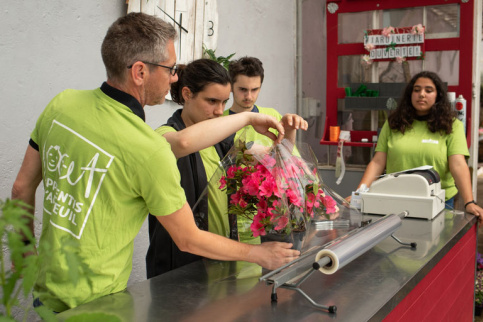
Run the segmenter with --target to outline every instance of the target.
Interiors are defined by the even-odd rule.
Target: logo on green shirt
[[[44,201],[44,211],[50,215],[50,223],[55,227],[70,233],[76,238],[80,239],[105,177],[114,157],[92,142],[70,128],[54,120],[42,149],[45,194]]]

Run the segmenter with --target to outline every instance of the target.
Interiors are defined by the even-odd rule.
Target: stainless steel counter
[[[334,314],[315,308],[303,296],[292,290],[277,288],[278,302],[271,303],[271,286],[258,280],[265,272],[257,265],[244,262],[222,262],[210,260],[199,261],[160,276],[131,286],[124,292],[104,297],[58,315],[61,320],[80,313],[89,312],[101,312],[118,316],[123,321],[302,321],[365,321],[369,320],[380,321],[411,291],[476,222],[474,216],[444,211],[431,221],[405,218],[395,235],[404,241],[417,242],[417,248],[413,249],[400,245],[393,238],[388,238],[331,276],[316,271],[299,287],[317,303],[325,305],[336,305],[338,311]],[[340,230],[327,230],[317,231],[313,228],[310,232],[310,243],[303,248],[309,248],[315,245],[321,245],[348,231]],[[381,216],[364,216],[364,219],[378,220]]]

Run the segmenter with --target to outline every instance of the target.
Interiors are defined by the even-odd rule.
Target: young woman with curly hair
[[[458,120],[448,100],[446,87],[437,74],[427,71],[423,71],[414,76],[406,87],[396,110],[389,116],[380,133],[375,154],[368,166],[361,180],[359,187],[364,183],[368,188],[383,172],[390,173],[397,172],[425,165],[431,165],[438,173],[441,179],[441,185],[446,194],[445,200],[447,208],[454,208],[454,196],[459,192],[465,206],[465,210],[482,218],[483,210],[473,200],[470,172],[466,160],[469,156],[463,124]]]

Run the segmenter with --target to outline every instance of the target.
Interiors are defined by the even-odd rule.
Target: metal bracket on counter
[[[391,234],[391,237],[395,240],[400,244],[405,246],[409,246],[414,249],[417,247],[417,243],[414,242],[408,243],[403,242],[395,236],[393,235],[395,234]]]
[[[277,288],[283,288],[293,290],[299,293],[309,301],[314,306],[321,309],[326,310],[330,313],[335,313],[338,308],[334,305],[328,306],[316,303],[310,296],[300,289],[300,285],[310,277],[315,271],[319,271],[325,274],[332,274],[346,265],[373,247],[382,240],[390,236],[402,245],[416,248],[416,243],[404,243],[392,234],[401,226],[401,219],[407,216],[407,211],[398,215],[396,214],[387,215],[376,221],[354,230],[345,235],[334,240],[322,246],[315,247],[309,250],[297,259],[261,277],[259,281],[265,281],[267,285],[272,285],[271,299],[272,303],[277,301]]]
[[[302,283],[310,277],[316,270],[313,266],[314,262],[314,256],[321,249],[319,248],[308,252],[295,261],[287,264],[261,277],[260,280],[265,281],[267,285],[272,285],[271,300],[273,302],[277,302],[277,293],[276,291],[279,287],[296,291],[306,298],[313,306],[327,311],[331,313],[335,313],[337,309],[336,306],[326,306],[317,303],[299,287]],[[330,259],[326,257],[327,262],[326,265],[330,264]]]

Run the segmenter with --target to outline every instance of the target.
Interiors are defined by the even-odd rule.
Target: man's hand
[[[291,243],[275,242],[266,242],[259,245],[252,247],[249,253],[250,261],[258,264],[263,267],[267,269],[273,270],[298,258],[300,254],[300,251],[291,249],[292,245]]]
[[[281,123],[275,118],[271,116],[265,114],[257,113],[247,113],[250,117],[250,123],[257,132],[266,136],[273,140],[275,144],[279,144],[283,140],[285,133],[285,131]],[[278,137],[268,130],[271,128],[277,130],[279,134]]]
[[[269,242],[258,245],[253,245],[241,243],[206,231],[201,230],[195,225],[193,214],[187,202],[183,207],[170,215],[156,217],[169,233],[180,250],[216,260],[233,261],[246,261],[258,264],[267,269],[275,269],[295,259],[300,255],[299,251],[290,249],[293,244],[278,242]]]
[[[294,114],[285,114],[282,118],[281,122],[283,127],[284,127],[285,133],[285,138],[289,140],[293,144],[295,144],[296,132],[296,130],[300,129],[306,131],[308,128],[308,123],[301,116]]]
[[[288,113],[283,116],[281,121],[283,126],[285,130],[290,129],[299,130],[297,129],[307,130],[308,128],[308,123],[300,116],[296,114],[290,114]]]

